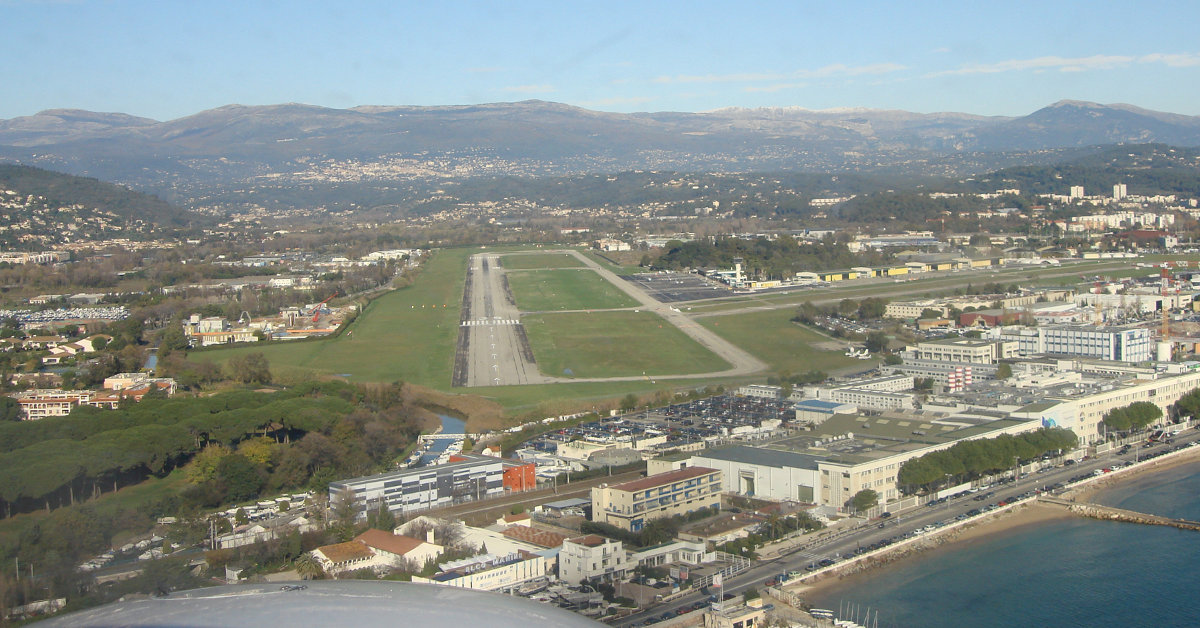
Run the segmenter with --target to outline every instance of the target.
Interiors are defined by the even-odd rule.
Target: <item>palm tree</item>
[[[304,552],[293,561],[297,572],[303,580],[315,579],[324,575],[321,565],[310,552]]]

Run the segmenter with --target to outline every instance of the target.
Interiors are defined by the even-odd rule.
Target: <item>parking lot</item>
[[[635,284],[655,299],[663,303],[673,303],[732,296],[734,292],[723,284],[716,283],[694,274],[662,271],[632,275],[620,275],[621,279]]]
[[[679,403],[649,411],[604,418],[546,434],[529,442],[529,446],[541,451],[554,452],[558,443],[580,438],[600,440],[615,438],[639,438],[667,434],[667,446],[733,435],[737,428],[758,429],[765,420],[777,419],[785,422],[794,419],[793,402],[777,399],[739,396],[728,394],[698,400]]]

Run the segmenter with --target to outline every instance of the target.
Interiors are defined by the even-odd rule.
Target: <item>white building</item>
[[[559,578],[572,584],[597,578],[616,580],[623,579],[638,563],[629,560],[622,542],[592,534],[565,540],[559,553]]]
[[[1153,360],[1155,356],[1152,330],[1140,327],[1041,326],[1033,328],[1010,326],[990,328],[985,333],[989,339],[1018,343],[1018,355],[1027,356],[1046,354],[1096,358],[1115,361],[1136,362]]]
[[[505,555],[485,554],[447,563],[441,565],[442,571],[429,578],[414,576],[411,581],[487,591],[500,591],[510,589],[535,579],[544,578],[546,574],[546,559],[541,555],[523,551],[519,551]],[[486,619],[481,618],[482,624],[486,625]]]
[[[688,464],[721,470],[723,479],[723,491],[774,500],[792,500],[809,503],[814,502],[814,491],[819,485],[818,457],[806,454],[744,446],[736,446],[715,450],[707,451],[692,457]]]

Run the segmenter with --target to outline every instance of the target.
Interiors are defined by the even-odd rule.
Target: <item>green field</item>
[[[260,343],[234,348],[189,352],[189,360],[208,360],[223,363],[233,356],[251,352],[261,352],[265,354],[275,375],[286,379],[314,375],[345,375],[350,381],[372,382],[407,381],[445,390],[449,389],[468,256],[477,251],[465,249],[437,251],[425,265],[413,285],[389,293],[373,301],[343,335],[336,338],[309,341]]]
[[[774,373],[786,372],[799,373],[811,370],[819,370],[831,373],[839,369],[863,367],[874,363],[845,356],[842,351],[823,351],[813,347],[814,343],[826,342],[830,339],[789,320],[795,313],[791,308],[734,315],[706,317],[698,321],[704,326],[767,363]]]
[[[728,369],[729,365],[680,331],[654,314],[643,312],[601,312],[595,313],[547,314],[523,319],[540,370],[550,376],[603,377],[705,373]]]
[[[501,260],[501,265],[507,270],[521,270],[567,268],[581,268],[585,266],[579,259],[568,253],[548,253],[544,254],[515,254],[505,255]]]
[[[610,309],[637,306],[637,302],[591,270],[556,269],[549,270],[509,273],[507,278],[518,306],[524,312],[536,312],[564,310]]]

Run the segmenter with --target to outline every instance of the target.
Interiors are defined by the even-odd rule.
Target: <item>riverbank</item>
[[[1020,533],[1032,528],[1078,516],[1062,508],[1031,502],[1012,509],[993,514],[975,523],[940,533],[876,555],[805,586],[788,588],[808,601],[820,601],[836,591],[848,590],[881,573],[913,558],[934,559],[940,554],[959,551],[974,544],[992,540],[1000,536]],[[1193,447],[1181,451],[1166,459],[1156,459],[1114,474],[1108,474],[1063,494],[1064,498],[1082,502],[1097,500],[1107,490],[1115,488],[1136,478],[1140,479],[1185,465],[1200,463],[1200,447]]]

